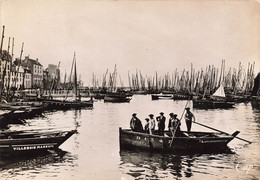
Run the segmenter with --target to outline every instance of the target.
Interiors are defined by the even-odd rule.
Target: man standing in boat
[[[141,132],[143,132],[143,127],[141,122],[140,119],[135,116],[138,114],[134,113],[133,112],[132,117],[130,123],[130,127],[132,131]]]
[[[156,119],[158,123],[158,131],[159,135],[163,135],[162,136],[164,135],[165,123],[165,119],[166,119],[163,112],[162,113],[161,111],[160,116],[156,117]]]
[[[150,114],[149,117],[150,117],[149,122],[149,126],[150,124],[149,129],[150,134],[153,134],[154,133],[155,125],[155,121],[153,117],[155,116],[152,114]]]
[[[187,131],[190,132],[192,124],[192,117],[194,120],[195,123],[195,115],[194,117],[193,113],[190,112],[190,108],[188,107],[186,108],[184,109],[186,109],[185,120],[187,128]]]

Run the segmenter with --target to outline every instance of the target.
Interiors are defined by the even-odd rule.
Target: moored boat
[[[93,107],[93,100],[84,101],[78,100],[63,100],[53,99],[51,100],[43,100],[44,108],[46,110],[58,110],[63,109],[61,110],[72,109],[79,109],[89,107]]]
[[[220,85],[220,86],[212,96],[209,97],[211,98],[193,98],[193,108],[204,109],[210,109],[223,108],[227,109],[228,108],[233,108],[233,107],[235,104],[235,102],[231,101],[228,100],[225,93],[223,85]]]
[[[251,96],[249,95],[238,95],[228,94],[227,96],[227,100],[233,102],[238,103],[242,103],[242,102],[246,103],[250,101],[251,100]]]
[[[202,109],[208,109],[223,108],[223,109],[232,108],[234,107],[235,103],[230,101],[222,101],[207,99],[193,99],[193,108]]]
[[[148,94],[147,93],[147,91],[145,90],[135,90],[131,91],[133,94],[144,95]]]
[[[1,131],[0,134],[0,156],[6,156],[18,154],[22,153],[41,152],[53,149],[54,150],[56,149],[69,138],[75,133],[78,131],[74,130],[65,131],[57,130],[25,130],[23,131]]]
[[[156,134],[152,135],[140,132],[134,132],[128,129],[119,128],[120,149],[143,149],[153,151],[166,151],[172,152],[182,150],[190,150],[207,151],[226,148],[228,143],[236,137],[240,133],[237,131],[230,135],[223,133],[201,132],[191,132],[181,131],[180,135],[174,137],[174,140],[169,131],[165,131],[165,136],[160,136]]]
[[[130,102],[131,98],[131,97],[124,93],[118,93],[114,92],[116,93],[109,92],[111,93],[107,93],[104,98],[104,102]]]
[[[192,99],[192,95],[187,94],[183,94],[178,93],[174,94],[173,95],[173,100],[187,100]]]
[[[74,66],[74,71],[73,90],[73,98],[68,100],[66,96],[63,100],[55,99],[54,100],[50,93],[49,98],[50,99],[43,99],[44,108],[47,109],[55,110],[55,109],[59,110],[60,109],[76,109],[88,107],[93,107],[93,102],[92,97],[90,100],[82,101],[81,98],[80,91],[78,90],[76,65],[76,56],[74,52],[74,54],[72,66],[72,70]],[[51,90],[50,91],[51,93]]]
[[[152,100],[166,99],[173,99],[173,95],[159,94],[152,94],[151,96]]]

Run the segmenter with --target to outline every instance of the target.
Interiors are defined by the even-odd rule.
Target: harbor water
[[[242,103],[236,104],[234,109],[227,109],[197,110],[192,108],[192,101],[187,104],[195,116],[197,122],[201,123],[231,134],[236,131],[240,131],[239,137],[253,142],[252,145],[238,139],[235,139],[228,144],[230,151],[222,153],[194,153],[192,152],[183,154],[153,153],[142,151],[136,151],[124,150],[120,152],[119,143],[119,127],[125,128],[129,128],[130,120],[133,113],[137,113],[137,117],[144,123],[147,116],[152,113],[157,117],[160,112],[164,112],[166,117],[166,128],[168,125],[169,113],[173,112],[181,118],[187,101],[159,100],[152,101],[150,95],[134,95],[130,103],[105,103],[101,100],[97,100],[94,104],[93,108],[88,109],[46,112],[41,116],[26,120],[26,125],[12,125],[10,130],[35,129],[53,128],[56,129],[77,129],[78,133],[74,135],[61,145],[59,151],[38,155],[31,155],[13,158],[11,157],[5,158],[0,156],[0,179],[25,179],[29,180],[33,179],[84,180],[88,179],[93,180],[114,180],[151,179],[195,179],[200,180],[213,179],[260,179],[260,113],[259,109],[253,109],[250,103]],[[193,131],[207,131],[211,132],[211,130],[193,123],[192,128]],[[181,129],[186,130],[185,120],[181,119]]]

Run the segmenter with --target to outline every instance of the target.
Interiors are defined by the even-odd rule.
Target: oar
[[[225,134],[229,135],[231,135],[227,133],[219,130],[205,125],[197,122],[192,121],[194,122],[192,123],[195,123],[201,126],[214,130]],[[253,142],[240,138],[235,136],[235,138],[236,138],[249,143],[250,144]]]
[[[174,141],[175,134],[177,130],[177,128],[179,124],[178,123],[173,132],[173,134],[172,139],[170,145],[170,147],[172,147],[173,139]],[[189,102],[190,98],[190,96],[186,104],[184,109],[180,120],[181,120],[184,114],[186,108]]]

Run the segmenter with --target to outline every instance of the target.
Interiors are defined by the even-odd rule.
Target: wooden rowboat
[[[77,132],[76,130],[64,131],[47,130],[49,131],[43,130],[26,130],[24,131],[1,131],[0,134],[0,157],[2,156],[6,156],[18,154],[23,153],[30,153],[41,152],[52,149],[55,150],[70,137],[75,133]]]
[[[195,150],[200,152],[207,151],[214,151],[217,149],[221,149],[226,148],[228,143],[236,137],[239,133],[239,131],[234,132],[231,136],[223,133],[201,132],[191,132],[181,131],[180,135],[174,138],[171,146],[172,138],[169,131],[165,131],[165,136],[154,135],[150,135],[145,133],[138,132],[134,132],[128,129],[119,128],[120,144],[120,149],[143,149],[151,151],[167,151],[174,152],[178,151]]]
[[[164,100],[169,99],[173,99],[173,95],[161,94],[152,94],[151,96],[152,100],[153,100],[166,99]]]
[[[129,95],[125,93],[115,93],[109,92],[111,93],[107,93],[104,98],[104,102],[111,102],[115,103],[120,102],[130,102],[131,100],[131,95]]]

